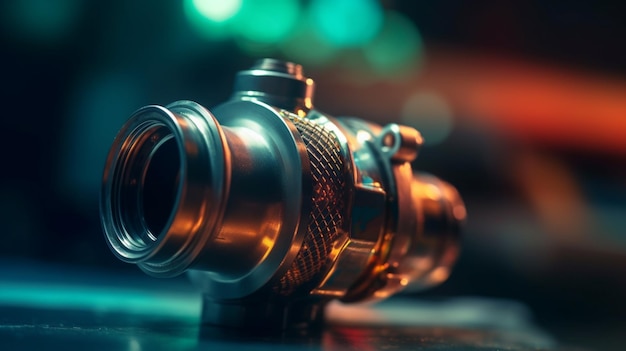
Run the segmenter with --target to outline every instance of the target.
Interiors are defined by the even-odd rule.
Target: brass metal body
[[[106,162],[101,200],[101,216],[107,242],[115,255],[123,261],[136,264],[149,275],[166,278],[186,272],[204,294],[203,322],[225,326],[283,328],[311,325],[322,318],[324,304],[332,299],[353,302],[385,298],[404,289],[421,289],[445,281],[457,256],[459,225],[465,220],[465,208],[455,188],[432,176],[413,172],[411,165],[422,143],[422,137],[414,128],[393,124],[384,127],[355,118],[336,118],[313,109],[314,84],[296,64],[264,58],[251,69],[238,73],[232,99],[210,110],[192,101],[179,101],[165,107],[151,105],[138,110],[119,131]]]

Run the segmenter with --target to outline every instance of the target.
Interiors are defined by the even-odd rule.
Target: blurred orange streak
[[[403,81],[380,81],[366,85],[359,85],[342,71],[322,73],[318,80],[318,101],[327,111],[345,110],[345,106],[350,106],[353,114],[379,120],[397,120],[404,102],[410,94],[420,91],[436,91],[448,100],[454,109],[455,117],[482,122],[504,134],[529,142],[574,149],[626,154],[626,80],[570,70],[558,67],[443,50],[430,50],[424,69]]]
[[[467,111],[469,115],[480,116],[499,127],[508,134],[545,143],[575,148],[610,151],[626,153],[626,82],[619,82],[613,79],[603,78],[511,62],[483,62],[482,66],[478,65],[473,69],[484,71],[483,77],[469,82],[464,96],[457,97],[461,111]]]

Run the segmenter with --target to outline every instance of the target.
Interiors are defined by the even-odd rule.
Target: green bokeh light
[[[383,27],[379,34],[364,49],[364,56],[373,69],[380,73],[387,74],[402,73],[421,64],[423,53],[423,44],[421,36],[417,29],[410,19],[399,13],[391,11],[386,14]]]
[[[287,37],[293,29],[297,22],[300,12],[300,2],[297,0],[243,0],[241,11],[233,18],[233,31],[247,40],[260,43],[273,44],[279,43]]]
[[[374,0],[313,0],[310,6],[311,16],[320,35],[320,37],[332,45],[338,47],[358,47],[364,45],[374,38],[380,29],[383,18],[383,11],[379,3]]]

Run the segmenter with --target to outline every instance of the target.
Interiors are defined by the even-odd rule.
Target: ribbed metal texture
[[[312,208],[309,218],[307,232],[299,252],[291,266],[275,287],[275,291],[283,295],[290,295],[303,285],[312,281],[321,270],[332,249],[333,243],[338,239],[344,220],[342,213],[345,209],[345,190],[346,184],[343,159],[341,153],[341,147],[335,135],[322,126],[314,123],[309,120],[292,115],[291,120],[299,131],[306,146],[310,162],[313,184]]]

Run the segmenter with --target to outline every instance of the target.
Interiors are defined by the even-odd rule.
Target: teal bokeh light
[[[98,312],[120,312],[137,315],[154,315],[182,320],[192,323],[196,323],[200,320],[201,302],[200,296],[193,291],[189,293],[170,291],[150,291],[141,289],[95,286],[77,285],[62,283],[17,282],[3,281],[0,291],[0,305],[6,305],[30,307],[48,309],[77,309],[94,310]]]
[[[227,21],[235,15],[241,8],[242,4],[242,0],[190,0],[190,5],[201,15],[211,21],[218,23]]]
[[[232,31],[230,25],[241,9],[242,5],[242,0],[184,0],[183,5],[185,14],[188,20],[197,33],[203,37],[210,40],[217,40],[229,38]]]
[[[401,122],[406,125],[413,127],[419,130],[423,136],[425,145],[430,146],[439,144],[445,141],[452,131],[455,123],[454,119],[453,108],[446,98],[440,94],[434,91],[417,91],[410,95],[404,103],[401,113]]]
[[[309,16],[301,19],[292,33],[286,40],[281,43],[280,48],[288,59],[307,66],[322,66],[329,63],[338,54],[339,50],[320,38],[315,29]]]
[[[374,38],[380,29],[383,21],[383,11],[379,3],[374,0],[312,0],[310,7],[310,13],[315,26],[321,38],[334,46],[342,48],[347,47],[358,47],[364,45]]]
[[[370,66],[376,71],[385,74],[394,74],[403,73],[410,69],[420,65],[423,57],[423,42],[420,33],[412,21],[402,14],[390,10],[385,16],[384,24],[379,34],[363,49],[363,53]]]
[[[300,2],[296,0],[184,0],[184,10],[188,20],[197,32],[204,37],[211,40],[230,39],[237,39],[243,48],[249,47],[253,48],[280,43],[288,37],[297,23],[301,10]]]
[[[257,43],[272,44],[276,44],[287,38],[295,26],[301,11],[299,0],[243,0],[241,10],[233,19],[233,31],[244,39]]]

